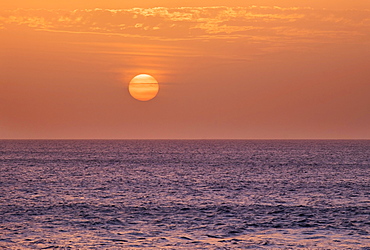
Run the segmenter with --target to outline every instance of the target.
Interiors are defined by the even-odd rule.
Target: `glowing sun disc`
[[[130,81],[129,86],[130,87],[128,87],[130,95],[134,98],[140,101],[148,101],[154,98],[158,93],[159,89],[159,85],[156,79],[150,75],[146,74],[140,74],[136,76]]]

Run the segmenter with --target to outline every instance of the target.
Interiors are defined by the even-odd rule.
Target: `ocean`
[[[244,249],[370,249],[370,140],[0,140],[0,248],[9,249]]]

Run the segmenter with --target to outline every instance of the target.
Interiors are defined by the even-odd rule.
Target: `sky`
[[[53,1],[35,0],[15,0],[0,2],[0,139],[370,139],[370,0],[342,1],[240,0],[228,1],[212,0],[198,1],[140,0],[134,1],[108,0]],[[159,94],[153,99],[144,103],[129,96],[128,85],[132,78],[139,74],[150,74],[159,82]]]

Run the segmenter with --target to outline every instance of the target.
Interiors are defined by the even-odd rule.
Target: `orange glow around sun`
[[[148,101],[154,98],[158,93],[159,89],[159,85],[156,79],[153,77],[147,74],[140,74],[136,76],[130,81],[129,86],[130,87],[128,87],[130,95],[134,98],[140,101]]]

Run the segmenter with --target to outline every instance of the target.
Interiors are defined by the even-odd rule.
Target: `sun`
[[[158,93],[159,89],[159,85],[156,79],[150,75],[146,74],[140,74],[136,76],[130,81],[128,88],[130,95],[134,98],[140,101],[148,101],[154,98]]]

